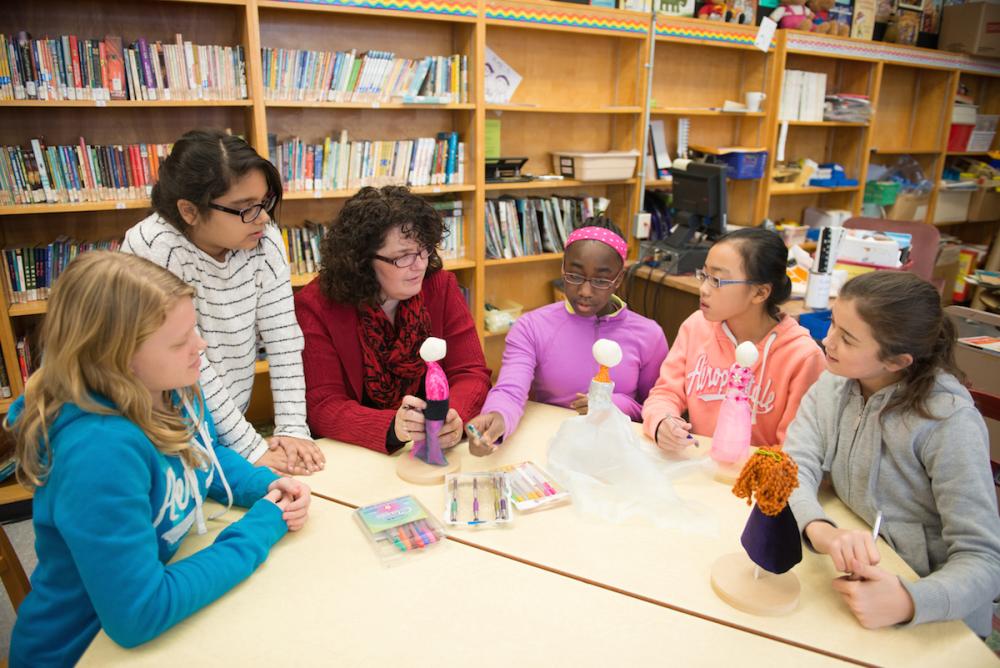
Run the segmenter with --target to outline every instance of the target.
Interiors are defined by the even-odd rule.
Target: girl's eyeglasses
[[[572,285],[581,285],[588,281],[594,290],[607,290],[612,289],[617,281],[621,277],[622,273],[621,271],[617,277],[611,279],[603,278],[588,278],[582,275],[574,273],[568,273],[564,271],[562,275],[566,283]]]
[[[747,280],[741,280],[721,279],[709,274],[702,269],[697,269],[695,272],[695,276],[699,282],[703,283],[707,282],[712,288],[719,288],[727,285],[744,284],[755,284],[755,281]]]
[[[207,203],[209,208],[239,216],[241,220],[244,224],[249,224],[254,222],[260,215],[264,211],[271,212],[275,207],[277,200],[277,196],[273,194],[269,194],[262,202],[238,210],[211,202]]]
[[[420,251],[415,253],[408,253],[395,258],[390,258],[379,255],[374,255],[375,259],[391,264],[399,268],[406,268],[412,266],[419,257],[422,260],[427,260],[432,253],[432,249],[424,248]]]

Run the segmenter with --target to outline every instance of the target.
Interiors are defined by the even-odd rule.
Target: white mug
[[[756,112],[760,111],[761,104],[764,99],[766,99],[766,95],[761,92],[747,92],[745,95],[745,105],[748,112]]]

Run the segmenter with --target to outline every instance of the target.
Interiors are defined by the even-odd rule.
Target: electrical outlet
[[[651,231],[651,213],[646,212],[636,214],[635,229],[635,238],[640,239],[648,239]]]

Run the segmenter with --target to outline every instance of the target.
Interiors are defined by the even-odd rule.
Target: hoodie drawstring
[[[233,495],[227,479],[212,445],[212,440],[204,419],[195,415],[193,408],[186,397],[183,400],[184,408],[190,418],[197,421],[198,427],[198,432],[202,440],[192,436],[191,442],[192,446],[204,455],[209,463],[209,473],[206,479],[206,490],[211,483],[215,472],[217,470],[227,496],[226,508],[211,515],[208,519],[213,520],[223,515],[230,510],[233,504]],[[207,530],[203,507],[203,499],[199,490],[196,475],[185,461],[184,469],[196,501],[196,520],[198,534],[204,534]]]

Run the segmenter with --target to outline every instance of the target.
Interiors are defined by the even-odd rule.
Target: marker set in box
[[[502,467],[498,470],[507,474],[510,486],[514,505],[518,511],[524,512],[560,504],[569,501],[569,493],[562,489],[556,482],[532,462],[528,461],[519,464]]]
[[[506,475],[500,472],[470,473],[448,474],[445,479],[445,503],[444,516],[446,525],[460,527],[493,527],[509,524],[512,519],[512,502],[510,485]]]
[[[445,532],[439,522],[413,496],[405,496],[359,508],[354,513],[355,519],[379,556],[384,563],[392,562],[406,555],[420,553],[435,547],[445,540]]]

